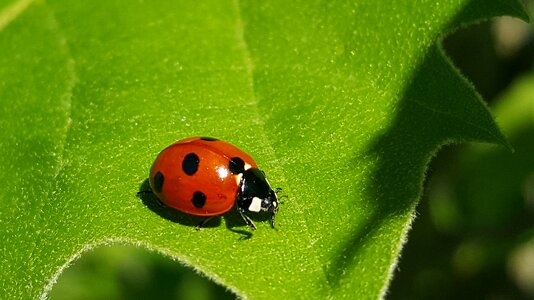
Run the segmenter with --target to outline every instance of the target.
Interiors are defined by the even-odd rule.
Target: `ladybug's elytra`
[[[226,142],[214,138],[204,137],[192,137],[177,142],[164,149],[157,157],[151,169],[149,179],[151,190],[159,199],[164,204],[187,214],[210,217],[224,214],[235,206],[240,215],[253,231],[257,228],[245,212],[255,212],[266,211],[271,213],[271,224],[274,229],[274,218],[278,211],[279,201],[276,193],[281,189],[271,189],[263,171],[259,170],[253,158],[236,147]],[[198,225],[197,229],[209,220],[207,219]]]

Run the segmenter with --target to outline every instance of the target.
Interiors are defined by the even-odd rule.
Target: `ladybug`
[[[151,168],[149,179],[151,190],[164,205],[192,215],[210,217],[206,219],[196,227],[198,229],[214,216],[222,215],[235,207],[240,215],[251,229],[255,231],[256,227],[246,212],[255,212],[266,211],[271,213],[271,225],[274,229],[275,216],[279,208],[279,200],[277,194],[281,189],[277,188],[273,190],[267,180],[263,171],[259,169],[252,157],[231,144],[224,141],[209,137],[191,137],[174,143],[160,152]]]

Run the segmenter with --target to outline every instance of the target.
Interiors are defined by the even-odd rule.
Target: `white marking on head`
[[[242,175],[241,173],[236,175],[235,176],[235,177],[237,185],[239,185],[241,182]]]
[[[254,197],[248,209],[249,211],[258,212],[261,210],[261,206],[262,200],[260,198],[256,197]]]
[[[247,170],[251,168],[252,166],[250,164],[246,163],[244,165],[244,169]]]
[[[276,207],[277,205],[277,201],[273,201],[272,204],[272,206]]]

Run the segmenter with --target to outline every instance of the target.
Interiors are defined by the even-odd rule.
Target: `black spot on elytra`
[[[196,208],[201,208],[205,205],[206,201],[206,195],[203,193],[199,191],[197,191],[193,194],[193,198],[191,200],[193,204]]]
[[[209,137],[200,137],[201,140],[208,141],[218,141],[218,140],[217,138]]]
[[[183,161],[182,164],[182,169],[187,175],[191,176],[197,172],[199,164],[200,161],[198,156],[194,153],[190,153],[185,156]]]
[[[154,191],[158,193],[161,193],[164,181],[164,177],[162,173],[158,171],[155,175],[153,179],[154,185]]]
[[[229,167],[230,171],[234,174],[239,174],[244,172],[244,162],[241,158],[237,157],[233,157],[230,161],[229,163]]]

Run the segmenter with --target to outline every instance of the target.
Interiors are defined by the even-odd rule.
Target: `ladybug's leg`
[[[256,230],[256,227],[252,220],[245,214],[243,209],[239,207],[238,206],[238,211],[241,216],[247,224],[247,225],[251,227],[252,230]]]
[[[149,194],[153,194],[152,190],[148,189],[150,190],[144,190],[137,192],[137,196],[139,196]]]
[[[212,219],[213,219],[213,215],[212,217],[209,217],[205,219],[197,225],[196,224],[195,228],[197,231],[201,229],[204,225]]]

